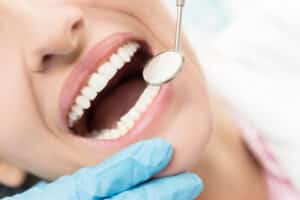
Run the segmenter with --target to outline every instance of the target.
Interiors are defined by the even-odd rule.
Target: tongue
[[[134,105],[142,93],[146,86],[144,80],[133,79],[125,82],[117,86],[110,91],[106,96],[101,98],[96,102],[94,110],[95,110],[91,120],[91,125],[94,130],[99,130],[115,128],[117,123],[122,116],[130,110]]]

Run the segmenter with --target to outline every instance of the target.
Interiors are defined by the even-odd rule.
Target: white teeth
[[[84,96],[80,96],[76,98],[76,104],[80,106],[85,109],[88,109],[91,105],[90,100],[86,97]]]
[[[98,72],[98,73],[103,75],[108,80],[112,79],[117,72],[117,69],[110,63],[108,62],[99,67]]]
[[[113,54],[110,60],[110,61],[118,70],[122,68],[125,63],[126,62],[122,60],[122,59],[119,55],[115,54],[114,55]]]
[[[97,93],[98,93],[103,90],[106,86],[107,84],[107,80],[99,74],[98,73],[94,73],[91,77],[88,83],[88,84],[91,88],[95,89]]]
[[[81,93],[90,100],[92,100],[96,98],[97,94],[97,93],[94,89],[89,87],[86,87],[82,89]]]
[[[78,105],[74,105],[72,108],[72,112],[78,115],[79,116],[83,115],[83,111],[84,112],[82,107]]]
[[[69,127],[73,127],[76,122],[84,115],[84,111],[90,108],[92,100],[93,102],[99,93],[103,91],[109,82],[126,63],[130,62],[134,54],[136,53],[140,46],[139,43],[131,42],[118,49],[116,53],[111,56],[107,62],[99,66],[98,70],[90,76],[87,85],[81,90],[81,94],[75,99],[75,102],[71,109],[70,113],[68,115],[68,119]],[[117,139],[123,136],[129,132],[134,126],[136,122],[140,119],[142,114],[146,111],[149,106],[154,100],[160,90],[160,86],[147,86],[144,91],[140,96],[135,105],[131,108],[129,112],[123,115],[117,123],[116,128],[112,129],[107,129],[98,131],[94,130],[91,134],[96,138],[102,140],[108,140]]]
[[[127,48],[123,48],[125,47],[121,48],[120,48],[118,52],[118,54],[126,63],[129,62],[130,62],[130,54],[128,52]]]
[[[78,116],[77,115],[76,113],[70,113],[69,116],[70,119],[76,120]]]
[[[112,63],[108,62],[105,63],[101,66],[99,67],[98,72],[100,74],[104,76],[105,77],[110,77],[112,76],[114,71],[115,71],[114,65]]]
[[[139,117],[139,112],[137,112],[137,111],[133,109],[128,112],[128,115],[132,120],[136,121]]]
[[[131,110],[122,117],[121,118],[117,123],[117,127],[114,129],[108,130],[94,131],[94,135],[97,139],[104,140],[110,140],[119,138],[123,136],[129,132],[134,126],[136,122],[140,119],[141,115],[146,111],[150,103],[152,103],[159,92],[160,87],[158,86],[147,86],[142,95],[141,95],[136,103]]]
[[[129,42],[131,43],[126,44],[118,49],[117,52],[110,57],[109,61],[104,63],[98,68],[97,72],[93,73],[88,81],[88,84],[81,90],[81,94],[75,99],[75,102],[68,116],[69,123],[69,127],[73,127],[76,121],[78,121],[83,115],[85,110],[86,110],[91,106],[91,102],[95,99],[100,92],[102,92],[109,82],[116,74],[121,68],[125,66],[125,63],[130,62],[132,57],[140,47],[139,43],[133,42]],[[78,108],[80,106],[81,110]],[[74,110],[73,108],[77,108]]]

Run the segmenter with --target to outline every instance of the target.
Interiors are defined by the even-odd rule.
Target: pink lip
[[[95,144],[96,146],[101,145],[110,145],[125,146],[136,140],[136,136],[146,132],[145,137],[151,137],[152,133],[146,133],[151,124],[156,120],[159,119],[169,103],[169,100],[172,94],[172,84],[170,83],[163,86],[161,88],[158,95],[143,115],[140,120],[138,120],[133,128],[124,136],[118,139],[106,141],[94,139],[74,136],[69,129],[67,125],[67,115],[76,98],[80,91],[86,84],[90,75],[98,69],[98,66],[108,60],[111,55],[123,44],[129,41],[144,41],[131,33],[117,33],[96,44],[92,49],[88,51],[79,64],[80,65],[75,66],[65,83],[61,92],[59,105],[63,127],[63,129],[76,139],[91,145]]]
[[[78,65],[76,65],[64,84],[60,97],[59,105],[61,116],[62,122],[64,129],[68,129],[67,124],[67,116],[70,109],[74,102],[74,100],[80,92],[81,89],[86,85],[89,78],[91,74],[95,72],[101,64],[108,60],[111,55],[123,44],[129,41],[139,41],[140,39],[136,36],[130,33],[118,33],[112,35],[109,37],[98,43],[91,49],[87,53],[83,58]]]

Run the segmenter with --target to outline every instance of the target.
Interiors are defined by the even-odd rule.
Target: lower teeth
[[[102,140],[108,140],[117,139],[127,134],[130,129],[132,129],[135,124],[135,123],[147,109],[154,100],[158,93],[161,87],[157,86],[152,86],[148,85],[137,101],[135,105],[132,107],[130,111],[120,118],[120,119],[117,123],[117,127],[114,129],[108,129],[97,131],[98,130],[93,131],[92,135],[96,138]]]

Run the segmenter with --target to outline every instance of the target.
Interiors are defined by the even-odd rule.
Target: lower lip
[[[158,94],[150,105],[147,109],[142,115],[140,119],[136,122],[133,128],[125,135],[117,139],[111,140],[101,140],[94,138],[87,138],[76,136],[72,133],[69,133],[76,139],[89,145],[103,146],[110,146],[123,147],[134,142],[136,142],[143,138],[149,138],[153,137],[156,133],[151,133],[149,132],[153,124],[155,124],[155,121],[161,119],[165,110],[167,109],[172,95],[172,83],[169,83],[162,86]]]

